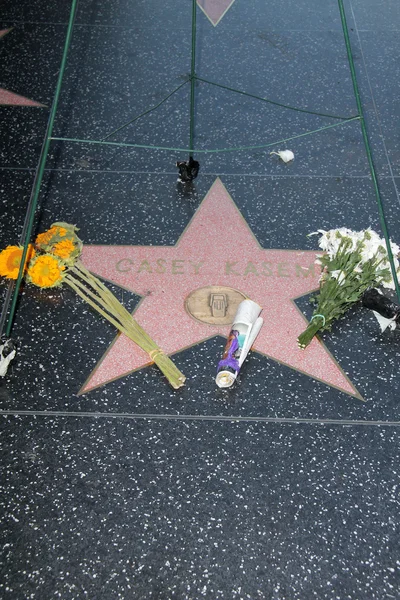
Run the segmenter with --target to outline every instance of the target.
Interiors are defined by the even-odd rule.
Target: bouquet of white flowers
[[[389,258],[385,242],[375,231],[369,229],[357,232],[344,228],[340,228],[327,231],[319,230],[310,235],[320,234],[319,246],[325,253],[318,256],[316,261],[322,268],[319,294],[312,300],[317,304],[307,329],[298,338],[298,344],[301,349],[306,348],[316,333],[330,328],[334,320],[339,318],[355,303],[360,300],[364,292],[369,288],[374,288],[378,286],[394,289],[395,287],[391,272]],[[397,257],[400,252],[399,246],[390,242],[396,272],[399,273],[399,262]]]

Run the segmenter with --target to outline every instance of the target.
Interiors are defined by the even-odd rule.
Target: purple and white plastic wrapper
[[[243,363],[260,330],[264,320],[259,316],[262,310],[260,306],[251,300],[247,299],[240,303],[226,344],[223,356],[218,365],[218,370],[216,378],[217,385],[221,388],[227,388],[232,386],[236,379]]]

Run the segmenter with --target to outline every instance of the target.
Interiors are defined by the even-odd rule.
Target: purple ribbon
[[[223,367],[230,367],[236,371],[239,371],[240,367],[237,359],[233,356],[239,347],[238,339],[235,337],[232,341],[231,345],[228,351],[228,355],[225,359],[221,360],[218,364],[218,371]]]

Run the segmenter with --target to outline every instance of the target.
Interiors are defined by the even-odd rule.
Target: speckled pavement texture
[[[399,499],[399,331],[380,333],[375,317],[358,305],[300,356],[296,346],[297,329],[312,315],[309,298],[317,280],[311,258],[318,249],[312,231],[342,226],[382,230],[358,121],[268,148],[205,154],[198,150],[258,146],[333,124],[335,119],[291,111],[197,80],[195,87],[194,153],[202,168],[192,187],[177,183],[176,160],[187,160],[187,152],[98,146],[52,141],[33,231],[40,232],[59,219],[78,225],[85,247],[83,259],[165,347],[188,378],[185,387],[175,392],[153,365],[68,289],[39,290],[25,285],[18,304],[13,330],[19,349],[7,376],[0,381],[0,597],[9,600],[152,599],[383,600],[400,596]],[[191,38],[192,3],[151,0],[80,0],[53,133],[54,137],[98,140],[160,101],[181,84],[185,84],[162,105],[110,139],[120,142],[178,148],[188,148]],[[357,112],[336,0],[199,0],[197,11],[196,72],[202,79],[304,109],[348,118]],[[70,2],[1,0],[0,5],[0,230],[1,248],[19,241],[52,101],[68,22]],[[400,244],[399,54],[400,4],[391,0],[345,0],[345,6],[361,94],[390,236]],[[185,310],[186,294],[207,285],[225,285],[250,296],[261,304],[266,325],[235,386],[227,391],[216,388],[214,377],[229,328],[200,325]],[[295,153],[295,161],[286,165],[268,152],[288,147]]]

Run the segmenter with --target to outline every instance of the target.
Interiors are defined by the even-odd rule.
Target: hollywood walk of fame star
[[[215,27],[220,21],[229,9],[235,0],[197,0],[197,4]]]
[[[0,87],[0,105],[24,106],[39,107],[43,107],[44,105],[15,93]],[[10,32],[12,28],[0,30],[0,39]]]
[[[360,396],[323,344],[316,337],[305,351],[297,348],[297,338],[307,325],[307,321],[292,300],[318,288],[319,273],[314,269],[315,251],[262,249],[220,179],[216,179],[210,190],[175,246],[84,246],[83,263],[94,273],[143,297],[134,313],[136,319],[167,354],[173,354],[216,335],[227,336],[231,327],[210,325],[193,319],[185,309],[185,300],[194,290],[207,286],[226,286],[239,291],[263,307],[264,324],[253,348],[257,351],[290,367],[352,395]],[[149,356],[124,335],[118,335],[115,341],[81,389],[81,394],[151,363]]]

